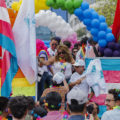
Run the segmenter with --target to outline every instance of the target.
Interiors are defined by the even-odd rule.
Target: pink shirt
[[[42,118],[42,120],[62,120],[63,118],[63,114],[59,111],[52,111],[48,112],[48,113],[46,117]]]

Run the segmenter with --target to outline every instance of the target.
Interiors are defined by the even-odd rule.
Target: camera
[[[91,104],[87,106],[87,111],[89,114],[93,114],[92,113],[94,109],[94,106],[95,105]]]

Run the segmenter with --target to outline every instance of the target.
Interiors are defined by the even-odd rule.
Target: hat
[[[65,79],[65,75],[61,72],[57,72],[53,77],[53,81],[57,83],[57,84],[61,84]]]
[[[72,65],[75,66],[84,66],[85,68],[85,64],[84,60],[80,59],[81,60],[76,60],[76,62]]]
[[[67,95],[67,100],[68,104],[71,104],[71,100],[74,99],[78,102],[79,105],[82,104],[86,103],[88,100],[87,96],[83,91],[78,88],[73,89],[75,88],[73,88]]]

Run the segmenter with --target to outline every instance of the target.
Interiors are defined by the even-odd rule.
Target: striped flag
[[[11,83],[12,85],[12,80],[14,77],[18,69],[17,61],[16,56],[16,52],[15,48],[14,39],[10,23],[8,12],[6,7],[5,0],[0,0],[0,46],[5,49],[4,52],[3,58],[2,61],[2,67],[1,84],[1,96],[9,97],[11,93],[12,89]]]

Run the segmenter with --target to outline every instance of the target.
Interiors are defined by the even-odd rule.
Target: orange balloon
[[[10,17],[11,26],[13,27],[16,17],[18,12],[17,12],[10,8],[8,8],[9,17]]]

